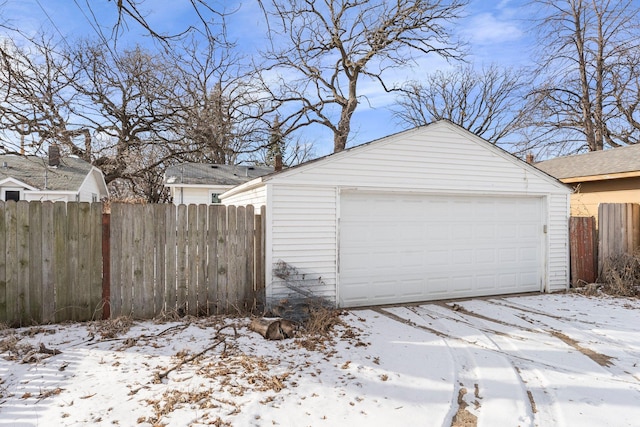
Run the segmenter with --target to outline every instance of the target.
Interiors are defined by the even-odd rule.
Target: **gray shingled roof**
[[[273,172],[273,168],[264,166],[228,165],[223,165],[196,163],[185,163],[167,168],[165,175],[165,184],[186,184],[219,185],[229,185],[234,186],[242,184],[258,177],[266,175]]]
[[[537,168],[558,179],[609,174],[640,171],[640,144],[576,155],[556,158],[540,162],[534,164]]]
[[[35,156],[0,155],[0,181],[9,178],[13,178],[41,190],[68,191],[78,191],[87,176],[92,168],[91,164],[81,159],[74,157],[67,157],[61,158],[59,166],[55,167],[48,167],[48,159]]]

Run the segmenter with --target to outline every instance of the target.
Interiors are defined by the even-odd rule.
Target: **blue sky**
[[[526,0],[505,0],[499,1],[471,0],[466,10],[467,16],[454,27],[460,37],[468,42],[468,61],[478,66],[496,64],[511,67],[523,66],[529,63],[532,49],[531,24],[525,18],[530,15],[525,6]],[[96,36],[96,28],[87,5],[88,1],[102,23],[102,31],[109,36],[116,19],[114,1],[100,0],[8,0],[0,3],[0,16],[10,25],[19,27],[28,35],[42,28],[71,40],[78,37]],[[356,145],[403,130],[407,126],[398,123],[391,112],[395,99],[395,95],[386,94],[379,86],[362,80],[359,93],[366,95],[369,102],[361,103],[353,117],[351,138],[348,146]],[[263,16],[256,0],[247,0],[240,2],[219,0],[210,2],[218,10],[236,11],[228,18],[228,32],[230,39],[236,40],[240,49],[248,53],[258,48],[264,42],[266,29]],[[189,0],[148,0],[140,7],[146,14],[148,22],[159,32],[174,33],[197,21]],[[430,56],[414,65],[389,73],[387,77],[389,81],[401,82],[410,79],[418,79],[426,73],[453,66],[435,56]],[[308,130],[306,139],[315,144],[315,155],[329,154],[333,145],[331,134],[319,128]],[[135,43],[148,44],[153,42],[135,22],[128,20],[128,32],[120,37],[121,44]]]

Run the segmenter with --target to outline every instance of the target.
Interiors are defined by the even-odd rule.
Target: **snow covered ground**
[[[236,318],[182,319],[178,322],[98,322],[0,330],[0,425],[26,426],[119,425],[197,426],[204,425],[262,426],[413,425],[436,426],[616,426],[640,425],[640,300],[586,297],[576,294],[545,295],[483,299],[391,308],[344,311],[329,340],[320,340],[305,335],[285,341],[267,341],[247,328],[250,319]]]

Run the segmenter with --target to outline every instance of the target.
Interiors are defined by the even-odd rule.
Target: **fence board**
[[[88,282],[90,299],[89,311],[90,319],[102,319],[102,312],[103,308],[102,299],[102,280],[103,274],[102,249],[102,234],[103,230],[102,223],[102,203],[93,203],[89,205],[89,214],[88,212],[89,221],[90,247],[87,253],[89,268],[88,269],[90,277]]]
[[[130,213],[127,216],[123,215],[121,219],[122,223],[121,236],[122,245],[121,252],[122,273],[121,278],[122,293],[121,300],[121,308],[120,315],[125,316],[129,316],[133,314],[132,310],[133,304],[132,300],[133,296],[133,289],[134,283],[133,279],[134,269],[134,239],[133,235],[134,231],[135,205],[129,206],[123,205],[123,209],[126,207]]]
[[[5,222],[5,202],[0,200],[0,323],[8,323],[10,319],[7,318],[7,288],[6,265],[6,243],[7,245],[6,236],[7,238]]]
[[[16,213],[17,219],[17,269],[18,291],[17,308],[19,315],[21,325],[27,325],[32,323],[29,311],[30,304],[29,299],[29,205],[27,201],[22,200],[17,202],[17,209]]]
[[[228,265],[228,259],[225,248],[228,248],[228,223],[229,209],[224,208],[219,210],[217,229],[218,234],[217,245],[217,256],[218,260],[217,279],[217,293],[216,297],[217,309],[217,313],[222,313],[226,312],[228,308],[227,303]]]
[[[31,321],[37,323],[42,323],[42,306],[43,298],[42,294],[43,288],[43,262],[42,251],[43,247],[42,242],[43,237],[42,218],[42,203],[35,203],[33,204],[27,204],[28,216],[29,251],[28,255],[29,259],[28,266],[28,288],[29,302],[28,311]]]
[[[164,300],[164,310],[167,312],[175,312],[178,306],[177,297],[177,237],[177,208],[171,205],[165,209],[165,258],[166,260],[165,267]]]
[[[245,308],[253,310],[256,307],[255,302],[255,250],[255,233],[250,231],[254,230],[255,214],[254,206],[247,206],[246,209],[245,224],[245,228],[247,231],[245,235],[245,247],[247,252],[246,256],[245,279],[244,287],[245,289]]]
[[[68,248],[67,241],[68,237],[67,232],[67,210],[64,202],[55,202],[53,207],[54,211],[54,253],[53,262],[55,266],[54,280],[56,288],[55,297],[55,321],[60,322],[72,319],[72,289],[70,283],[70,277],[68,269],[67,254]]]
[[[186,257],[189,268],[187,268],[187,302],[186,313],[190,315],[197,315],[197,278],[198,271],[197,267],[198,257],[198,249],[197,245],[198,241],[197,217],[198,211],[198,206],[192,204],[187,207],[187,252]]]
[[[165,309],[164,301],[165,295],[165,282],[166,278],[165,273],[165,267],[166,263],[165,259],[166,223],[166,219],[165,210],[163,205],[152,205],[152,212],[153,220],[156,226],[153,228],[154,250],[156,261],[154,265],[155,275],[153,283],[154,289],[154,299],[153,303],[154,309],[154,313],[163,313]]]
[[[143,261],[142,284],[141,289],[143,297],[143,304],[141,312],[141,317],[145,318],[149,318],[153,317],[155,312],[154,305],[155,298],[154,293],[155,254],[155,229],[157,225],[155,221],[153,205],[143,205],[143,232],[142,251]]]
[[[116,317],[120,315],[122,310],[122,284],[123,280],[122,271],[122,227],[123,217],[121,204],[111,204],[111,210],[109,222],[110,224],[110,269],[111,277],[109,303],[109,311],[112,316]]]
[[[264,237],[265,225],[266,207],[262,206],[260,210],[260,215],[255,217],[254,223],[255,233],[255,251],[254,255],[255,263],[255,274],[254,297],[258,309],[262,309],[265,303],[264,299],[265,285],[265,270],[264,266],[265,254],[265,241]]]
[[[236,212],[236,218],[237,218],[235,235],[237,244],[235,250],[234,259],[236,262],[236,273],[234,281],[235,285],[235,292],[234,299],[238,308],[245,309],[247,296],[246,287],[247,282],[246,267],[248,260],[248,252],[246,235],[247,231],[246,214],[246,208],[243,206],[238,206]]]
[[[207,261],[208,263],[207,254],[208,244],[207,205],[198,205],[197,214],[197,231],[197,245],[198,249],[196,266],[197,268],[197,293],[196,312],[199,316],[207,314]]]
[[[55,298],[54,249],[55,245],[54,232],[54,206],[53,202],[48,201],[42,203],[41,210],[41,216],[42,234],[41,238],[42,246],[42,308],[42,323],[51,323],[55,321]]]
[[[236,293],[233,285],[237,282],[238,260],[235,255],[237,251],[237,246],[238,242],[237,235],[237,208],[233,206],[230,206],[227,211],[227,239],[225,251],[225,254],[227,266],[227,282],[224,305],[225,311],[231,309],[234,302]]]
[[[130,207],[133,211],[131,224],[132,242],[130,257],[132,261],[131,267],[132,273],[130,285],[131,291],[131,314],[134,318],[138,318],[142,317],[144,303],[143,280],[143,265],[144,261],[143,244],[144,229],[143,228],[143,205],[134,204]]]
[[[571,282],[573,287],[583,284],[596,282],[597,276],[597,237],[594,217],[570,217],[570,249],[571,271]]]
[[[17,304],[19,291],[18,272],[17,263],[18,265],[17,236],[17,202],[10,201],[5,203],[6,239],[6,244],[5,248],[6,260],[6,281],[7,279],[6,294],[7,308],[6,310],[8,322],[14,325],[20,325],[18,306]]]
[[[177,302],[176,309],[178,314],[182,315],[186,314],[187,296],[187,241],[187,205],[179,205],[177,209],[176,224],[176,256],[177,264],[176,271],[177,289],[176,298]]]
[[[77,247],[77,252],[71,254],[70,258],[76,260],[76,284],[74,292],[76,301],[75,302],[74,316],[77,321],[92,320],[94,307],[92,303],[91,286],[91,268],[90,264],[91,252],[91,225],[90,204],[86,202],[77,204],[77,222],[75,226],[78,238]]]
[[[218,314],[217,306],[218,268],[218,217],[221,207],[214,205],[210,205],[207,210],[208,220],[208,235],[207,239],[208,243],[207,266],[207,283],[206,287],[207,309],[207,315]]]
[[[79,270],[80,266],[80,261],[77,255],[80,251],[80,238],[81,238],[79,226],[80,220],[80,207],[78,203],[72,203],[67,205],[67,243],[68,247],[66,261],[68,265],[70,294],[67,302],[72,312],[72,320],[82,320],[82,310],[85,303],[86,296],[80,286],[81,275]]]
[[[102,219],[101,224],[102,228],[101,232],[102,242],[102,246],[100,255],[102,256],[101,262],[103,271],[102,276],[102,283],[100,311],[101,312],[100,319],[109,319],[111,315],[110,294],[111,296],[111,221],[110,223],[111,216],[107,213],[102,213]],[[100,266],[96,266],[97,269]]]

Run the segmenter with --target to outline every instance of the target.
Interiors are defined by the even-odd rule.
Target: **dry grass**
[[[125,334],[129,331],[133,324],[132,318],[123,316],[114,319],[98,321],[94,323],[94,328],[93,333],[100,335],[102,339],[113,339]]]
[[[313,307],[309,312],[309,316],[304,324],[304,328],[309,335],[322,336],[327,337],[336,325],[345,325],[339,317],[341,313],[339,310],[319,306],[317,307]]]
[[[608,259],[604,262],[599,281],[603,285],[601,289],[607,294],[611,295],[629,297],[636,297],[640,296],[640,251],[632,255],[628,254],[622,254]]]
[[[343,326],[345,325],[340,318],[341,311],[334,309],[325,307],[320,304],[309,309],[308,314],[302,326],[303,332],[298,340],[296,341],[298,345],[310,351],[321,351],[327,349],[333,341],[332,332],[336,326]]]

